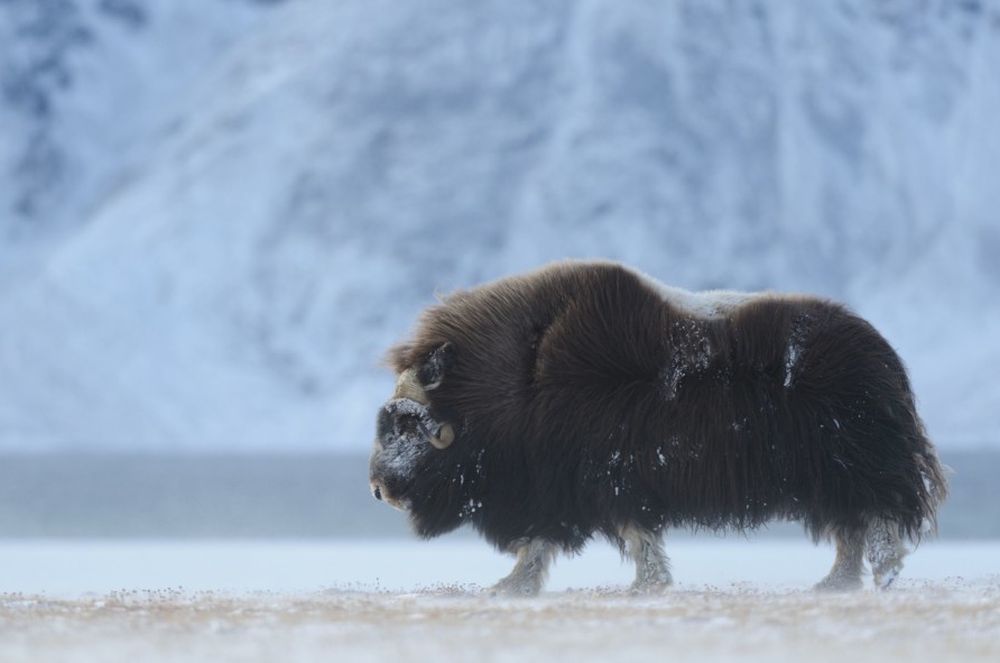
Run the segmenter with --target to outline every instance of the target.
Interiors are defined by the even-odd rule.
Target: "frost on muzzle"
[[[399,442],[410,445],[417,444],[424,440],[429,441],[431,445],[438,449],[445,449],[453,442],[454,436],[452,427],[448,424],[440,424],[431,417],[426,406],[416,401],[406,398],[392,399],[384,406],[383,410],[389,421],[389,425],[382,435],[383,445],[387,442]]]

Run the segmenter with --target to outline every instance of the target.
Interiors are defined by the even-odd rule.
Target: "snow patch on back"
[[[787,389],[791,388],[794,383],[795,376],[801,357],[806,338],[806,326],[809,321],[808,316],[801,316],[793,322],[789,336],[784,358],[784,373],[783,386]],[[839,430],[839,421],[837,425]]]
[[[671,324],[671,343],[673,350],[669,362],[661,372],[660,377],[666,399],[673,400],[677,397],[682,380],[687,376],[706,370],[711,363],[713,350],[709,339],[698,322],[685,318]]]
[[[801,347],[792,339],[787,347],[785,361],[783,387],[790,388],[793,383],[793,373],[798,362],[801,351]]]
[[[710,290],[696,292],[665,284],[643,273],[638,273],[639,277],[659,294],[665,302],[685,313],[700,318],[719,318],[725,316],[735,309],[750,302],[769,295],[767,292],[746,292],[726,290]]]

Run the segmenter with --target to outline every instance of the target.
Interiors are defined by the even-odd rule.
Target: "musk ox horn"
[[[454,440],[454,432],[452,426],[449,424],[443,424],[436,435],[430,437],[430,442],[435,448],[443,450],[449,447]]]
[[[408,399],[425,406],[429,405],[429,399],[424,388],[420,383],[415,369],[407,369],[400,374],[397,380],[394,399]],[[454,430],[450,424],[445,423],[438,428],[436,432],[429,437],[431,443],[435,448],[443,450],[449,447],[454,440]]]
[[[394,398],[406,398],[417,402],[423,405],[429,405],[429,400],[425,391],[418,380],[416,371],[413,369],[407,369],[400,374],[397,380]]]

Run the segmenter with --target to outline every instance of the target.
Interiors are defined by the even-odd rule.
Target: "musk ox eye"
[[[425,390],[432,390],[438,388],[453,360],[454,350],[451,342],[446,342],[429,353],[425,361],[418,371],[417,378]]]

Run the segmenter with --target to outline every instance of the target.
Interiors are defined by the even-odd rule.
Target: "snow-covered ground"
[[[11,540],[0,542],[0,591],[67,597],[124,589],[162,589],[297,592],[307,592],[327,588],[390,591],[410,591],[441,586],[487,586],[511,570],[514,559],[498,553],[481,540],[450,538],[426,542],[403,540],[361,541],[286,541],[264,540],[192,541]],[[668,536],[667,547],[678,586],[685,590],[739,583],[789,589],[807,589],[828,570],[834,558],[831,545],[814,546],[806,540],[757,540],[698,538],[671,542]],[[902,579],[939,582],[951,578],[981,578],[1000,573],[1000,542],[930,542],[924,543],[908,557]],[[632,568],[623,563],[616,548],[596,540],[579,557],[559,557],[546,587],[549,592],[626,585],[632,581]]]
[[[664,596],[634,597],[624,592],[630,573],[610,547],[596,545],[581,557],[557,563],[547,592],[536,600],[491,599],[478,590],[507,571],[510,561],[473,542],[313,543],[238,542],[218,543],[142,542],[4,542],[0,548],[0,660],[338,660],[553,660],[635,660],[652,657],[679,660],[928,660],[996,661],[1000,652],[1000,543],[970,544],[926,543],[909,558],[907,569],[894,591],[821,596],[807,589],[828,568],[833,552],[801,542],[682,541],[670,546],[678,585]]]

